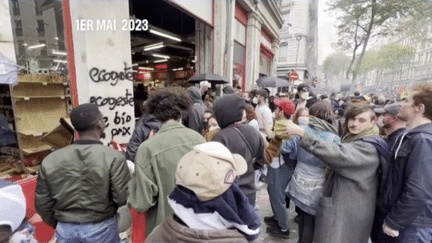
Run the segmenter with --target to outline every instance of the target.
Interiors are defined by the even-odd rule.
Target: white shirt
[[[256,106],[256,110],[257,114],[259,111],[265,118],[269,127],[272,128],[273,126],[273,118],[272,113],[269,107],[265,105],[258,105]],[[264,126],[260,120],[258,120],[259,127],[260,133],[261,133],[265,136],[267,136],[266,132],[265,131]]]

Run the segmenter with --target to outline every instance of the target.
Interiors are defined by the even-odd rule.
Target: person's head
[[[185,154],[178,163],[175,178],[176,185],[181,186],[194,192],[200,202],[203,202],[215,199],[225,193],[231,186],[233,184],[237,177],[243,174],[247,171],[247,164],[244,158],[238,154],[233,154],[222,144],[218,142],[209,142],[194,146],[193,150]]]
[[[398,115],[399,118],[407,122],[408,125],[412,124],[414,120],[420,118],[425,119],[432,120],[432,84],[423,84],[416,86],[408,97],[401,105]]]
[[[376,116],[374,111],[373,111],[372,107],[367,104],[356,104],[350,107],[344,116],[346,121],[345,126],[345,133],[348,132],[354,135],[360,134],[362,132],[372,128],[375,124],[375,120]]]
[[[275,119],[277,120],[285,118],[286,119],[290,119],[290,118],[295,112],[295,106],[294,102],[290,100],[285,98],[286,99],[274,99],[273,102],[274,103],[276,107],[275,112]]]
[[[244,99],[235,94],[228,94],[230,95],[225,95],[219,98],[214,102],[213,111],[216,119],[219,125],[222,129],[234,123],[242,121],[243,116],[243,112],[245,108],[246,104]]]
[[[301,120],[304,120],[302,119],[304,118],[300,119],[300,117],[309,117],[309,112],[308,108],[304,107],[300,107],[302,108],[298,108],[295,112],[292,118],[293,122],[298,125],[300,124],[299,119]],[[306,124],[302,124],[300,125],[304,125]],[[306,123],[305,121],[304,123]]]
[[[191,105],[191,101],[188,96],[184,90],[180,88],[172,87],[158,90],[151,93],[148,99],[145,104],[145,110],[152,114],[162,123],[164,123],[169,120],[180,120],[183,115],[190,109]]]
[[[256,92],[257,104],[260,105],[265,104],[265,100],[266,100],[268,96],[268,92],[266,90],[262,89]]]
[[[247,121],[250,121],[256,119],[256,117],[255,108],[250,104],[246,104],[245,110],[246,112],[246,117]]]
[[[354,96],[360,96],[360,92],[359,91],[355,91],[354,94]]]
[[[1,204],[0,211],[0,242],[7,242],[12,233],[20,226],[25,217],[26,213],[26,200],[22,190],[21,186],[11,182],[5,181],[0,179],[0,200]]]
[[[105,123],[103,120],[103,116],[99,109],[97,105],[89,103],[84,104],[80,105],[75,108],[71,111],[70,116],[71,122],[76,131],[81,135],[85,133],[91,133],[95,135],[100,137],[103,133],[105,128]]]
[[[222,90],[224,94],[230,94],[235,93],[235,92],[232,86],[230,85],[226,85]]]
[[[334,116],[333,109],[330,103],[329,103],[325,101],[319,101],[310,107],[309,111],[309,115],[316,117],[329,123],[332,124],[334,120]]]
[[[398,113],[401,106],[401,104],[399,103],[394,103],[385,106],[381,108],[375,108],[374,111],[379,117],[378,118],[377,125],[384,129],[385,130],[390,128],[396,123],[400,121],[400,120],[397,116]]]
[[[203,117],[203,121],[204,127],[207,127],[208,126],[208,122],[211,117],[213,117],[213,111],[209,109],[207,109],[204,113]]]
[[[242,93],[241,96],[243,98],[247,101],[250,101],[250,97],[249,92],[246,91]]]
[[[310,86],[309,85],[305,83],[302,83],[297,86],[297,91],[299,98],[299,99],[303,100],[303,101],[308,99],[309,97]]]

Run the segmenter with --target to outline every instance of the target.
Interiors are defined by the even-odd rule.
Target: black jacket
[[[40,168],[35,195],[35,206],[37,211],[45,222],[49,225],[55,228],[57,222],[88,223],[96,223],[112,217],[116,214],[118,207],[125,205],[128,197],[128,183],[130,179],[130,173],[126,163],[125,157],[119,152],[102,144],[101,142],[92,140],[78,140],[73,144],[49,154],[43,161]]]
[[[428,123],[417,127],[400,136],[393,147],[389,166],[383,180],[383,185],[380,191],[378,202],[378,206],[382,212],[388,213],[385,221],[389,227],[398,230],[408,227],[432,227],[432,180],[430,179],[432,174],[432,123]]]
[[[184,125],[189,128],[194,130],[201,134],[203,132],[204,128],[203,117],[204,119],[204,114],[207,109],[201,98],[201,94],[199,89],[195,87],[190,87],[186,90],[193,104],[189,111],[188,112],[187,116],[183,118],[183,125]]]
[[[258,169],[264,166],[264,142],[261,136],[257,130],[251,126],[243,124],[234,124],[237,122],[241,121],[245,103],[244,99],[234,94],[228,94],[230,95],[225,95],[216,100],[213,108],[216,119],[221,129],[214,137],[212,141],[216,141],[221,143],[229,149],[231,153],[236,153],[242,155],[248,163],[248,167],[247,172],[239,177],[238,182],[240,187],[246,196],[255,193],[255,183],[254,170]]]
[[[140,145],[141,144],[149,138],[150,133],[154,132],[155,133],[160,129],[161,125],[160,121],[156,119],[153,115],[146,113],[139,118],[139,119],[137,123],[133,132],[132,136],[129,141],[126,152],[126,159],[135,162],[135,158],[137,150]]]

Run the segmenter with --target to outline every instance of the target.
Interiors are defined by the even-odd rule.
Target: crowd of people
[[[432,172],[432,84],[421,84],[413,88],[408,96],[403,99],[387,100],[380,94],[363,95],[359,93],[345,97],[334,94],[318,96],[312,93],[313,87],[304,82],[296,87],[296,94],[271,97],[265,88],[242,93],[226,85],[223,96],[215,98],[210,87],[168,88],[152,91],[142,105],[142,116],[138,119],[125,155],[101,144],[100,140],[105,128],[103,116],[95,104],[83,104],[73,109],[70,115],[71,121],[80,137],[71,145],[53,152],[44,159],[40,168],[36,191],[36,210],[47,224],[56,229],[56,239],[61,242],[121,242],[118,225],[119,218],[118,209],[127,206],[147,215],[145,230],[148,242],[250,242],[256,240],[260,234],[261,223],[265,223],[267,233],[282,240],[289,239],[290,229],[287,206],[294,203],[300,242],[432,242],[432,180],[428,179]],[[269,215],[261,222],[257,214],[256,192],[266,183],[273,215]],[[25,220],[21,214],[19,223],[10,224],[0,217],[0,242],[7,241]]]

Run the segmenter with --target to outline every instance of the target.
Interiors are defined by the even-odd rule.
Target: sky
[[[330,0],[319,0],[318,13],[318,65],[322,65],[326,57],[336,51],[331,47],[331,43],[338,41],[337,40],[337,31],[334,25],[336,21],[334,17],[330,17],[328,12],[323,11],[329,7],[325,4]]]

